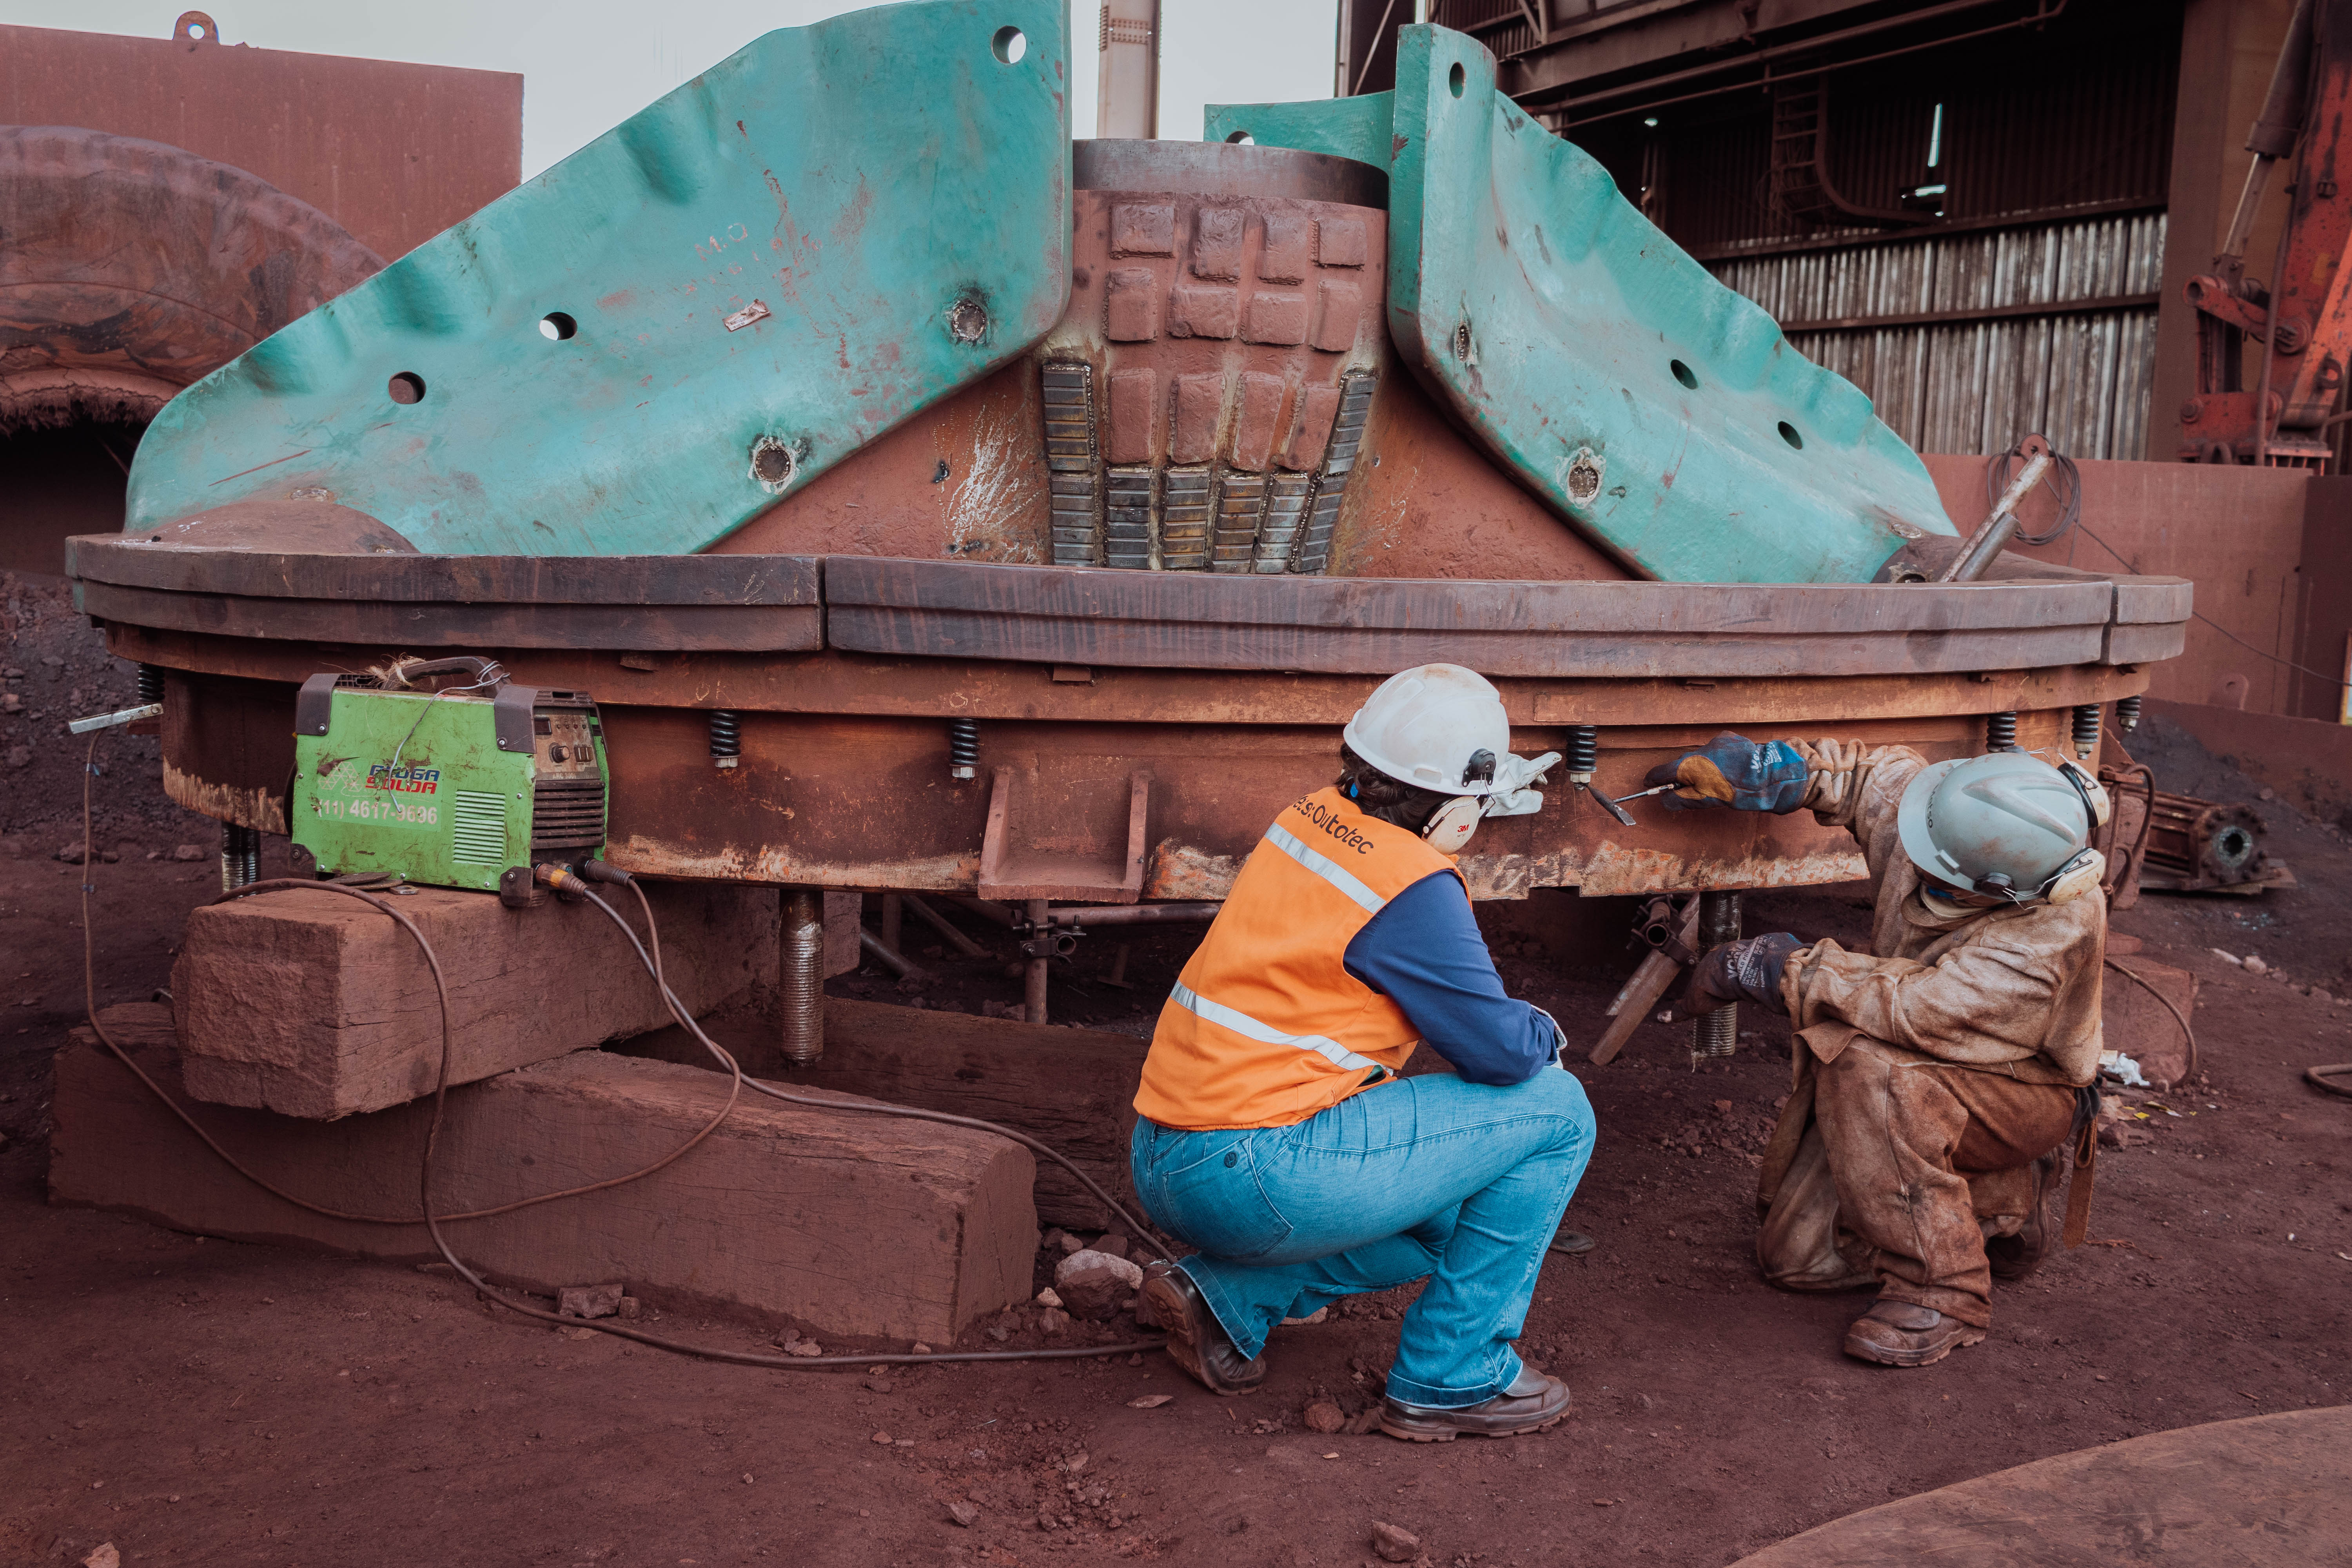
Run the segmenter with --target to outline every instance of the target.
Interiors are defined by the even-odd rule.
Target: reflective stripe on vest
[[[1317,1053],[1341,1068],[1352,1070],[1381,1068],[1381,1063],[1349,1050],[1336,1041],[1322,1037],[1287,1035],[1237,1010],[1201,996],[1180,982],[1171,989],[1171,1001],[1195,1016],[1261,1043],[1286,1046]]]
[[[1320,878],[1370,914],[1379,914],[1387,901],[1333,860],[1313,848],[1277,823],[1267,829],[1265,840]]]
[[[1400,893],[1432,873],[1455,874],[1451,861],[1410,831],[1367,815],[1333,787],[1293,802],[1268,828],[1239,870],[1218,918],[1185,965],[1160,1014],[1134,1100],[1137,1111],[1163,1126],[1189,1129],[1271,1127],[1293,1124],[1401,1071],[1415,1047],[1417,1030],[1395,1002],[1346,970],[1349,942]]]

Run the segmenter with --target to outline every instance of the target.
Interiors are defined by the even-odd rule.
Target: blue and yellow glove
[[[1670,809],[1691,809],[1724,804],[1738,810],[1784,814],[1796,810],[1803,802],[1809,778],[1809,767],[1792,745],[1784,742],[1755,742],[1726,731],[1701,748],[1652,769],[1646,778],[1650,785],[1675,784],[1680,786],[1660,797]]]

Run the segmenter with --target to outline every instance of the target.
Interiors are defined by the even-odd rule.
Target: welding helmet
[[[2005,752],[1929,764],[1911,779],[1898,804],[1898,832],[1905,853],[1927,878],[1955,889],[2011,902],[2065,902],[2096,889],[2105,869],[2104,858],[2089,843],[2108,815],[2106,793],[2093,775],[2071,762],[2054,765],[2028,752]]]

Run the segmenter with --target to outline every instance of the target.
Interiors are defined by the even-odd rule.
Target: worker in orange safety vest
[[[1513,1350],[1544,1254],[1592,1151],[1595,1121],[1579,1080],[1560,1065],[1561,1033],[1547,1013],[1507,995],[1477,927],[1455,858],[1486,816],[1533,813],[1552,753],[1530,760],[1511,754],[1509,723],[1496,689],[1471,670],[1441,663],[1401,672],[1377,689],[1346,727],[1337,783],[1291,803],[1267,829],[1163,1008],[1142,1074],[1130,1162],[1138,1192],[1157,1224],[1197,1254],[1147,1268],[1143,1300],[1180,1364],[1215,1393],[1246,1393],[1264,1378],[1263,1347],[1270,1329],[1339,1298],[1430,1279],[1404,1317],[1380,1421],[1389,1435],[1419,1442],[1542,1430],[1569,1414],[1567,1384],[1524,1364]],[[1455,1070],[1401,1077],[1407,1059],[1425,1042]]]

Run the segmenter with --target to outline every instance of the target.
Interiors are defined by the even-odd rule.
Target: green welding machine
[[[292,841],[313,856],[320,874],[393,873],[418,884],[483,889],[529,888],[532,865],[602,856],[605,834],[608,774],[599,712],[587,693],[506,684],[489,661],[468,658],[396,667],[391,689],[383,675],[313,675],[296,700],[296,767],[289,808]],[[404,683],[453,667],[475,676],[476,686],[432,690]]]

